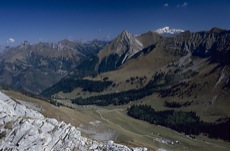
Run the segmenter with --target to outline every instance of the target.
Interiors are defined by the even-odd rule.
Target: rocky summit
[[[81,132],[75,127],[70,125],[63,122],[57,121],[56,119],[48,118],[44,117],[41,113],[33,109],[28,106],[24,105],[23,101],[15,100],[0,92],[0,150],[13,150],[26,151],[24,150],[33,151],[51,151],[64,150],[68,151],[77,150],[86,151],[90,150],[94,151],[106,150],[110,151],[115,150],[129,151],[133,150],[138,151],[144,151],[148,149],[144,148],[130,148],[121,144],[117,144],[112,141],[104,142],[98,142],[85,137],[81,136]]]

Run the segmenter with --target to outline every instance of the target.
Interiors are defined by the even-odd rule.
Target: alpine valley
[[[0,150],[108,150],[189,150],[229,150],[230,146],[230,47],[230,30],[214,28],[208,31],[193,32],[165,27],[154,31],[150,31],[136,36],[127,31],[123,32],[111,41],[96,40],[88,42],[71,41],[66,39],[57,43],[45,43],[31,44],[26,41],[17,47],[8,47],[2,50],[0,57],[0,81],[1,85],[0,102]]]

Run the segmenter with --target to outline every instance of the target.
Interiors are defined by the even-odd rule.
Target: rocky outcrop
[[[81,132],[74,127],[69,124],[62,122],[57,121],[56,119],[46,118],[40,113],[34,110],[29,108],[13,99],[12,99],[1,92],[0,93],[0,150],[11,150],[46,151],[54,151],[63,150],[68,151],[77,150],[81,151],[96,150],[94,151],[106,150],[110,151],[115,150],[129,151],[133,150],[140,151],[148,150],[145,148],[129,148],[123,145],[114,143],[112,140],[107,143],[98,142],[88,138],[81,136]]]

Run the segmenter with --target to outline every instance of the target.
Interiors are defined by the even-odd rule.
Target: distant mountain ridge
[[[57,82],[62,78],[67,75],[74,70],[76,70],[77,66],[83,61],[90,58],[96,54],[109,42],[96,40],[88,43],[83,43],[72,41],[64,40],[57,43],[45,43],[31,44],[25,40],[20,46],[10,48],[2,53],[0,57],[1,66],[0,67],[0,84],[11,86],[18,89],[21,89],[35,93],[39,93],[49,86],[51,86]]]
[[[122,67],[127,62],[135,59],[142,55],[146,55],[156,48],[160,48],[167,52],[172,56],[183,57],[190,54],[194,56],[210,58],[212,61],[220,63],[224,65],[229,65],[229,57],[230,45],[228,41],[230,34],[229,30],[223,30],[218,28],[214,28],[208,31],[196,32],[195,33],[186,31],[174,36],[165,37],[158,33],[150,31],[139,36],[135,36],[125,30],[116,38],[110,42],[96,40],[91,42],[85,43],[74,41],[64,40],[57,43],[43,43],[33,44],[33,45],[26,41],[22,44],[16,47],[7,49],[8,50],[1,54],[0,59],[1,64],[0,69],[0,84],[12,86],[18,89],[21,89],[35,93],[39,93],[58,82],[60,80],[65,77],[80,78],[79,75],[85,76],[115,70]]]
[[[188,31],[184,32],[178,35],[177,36],[164,38],[163,40],[159,41],[158,45],[164,46],[166,50],[170,51],[171,53],[176,54],[183,56],[189,53],[189,52],[193,54],[194,55],[201,57],[210,57],[215,60],[229,65],[230,43],[229,45],[228,40],[230,37],[230,30],[224,30],[217,28],[212,28],[211,30],[207,31],[197,32],[193,32],[195,33]]]

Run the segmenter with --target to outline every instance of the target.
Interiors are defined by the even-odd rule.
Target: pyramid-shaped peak
[[[120,35],[124,36],[128,36],[133,35],[131,33],[126,30],[124,30]]]
[[[131,33],[126,30],[124,30],[118,37],[118,39],[124,40],[128,40],[128,41],[136,38],[135,37],[135,36],[131,34]]]

